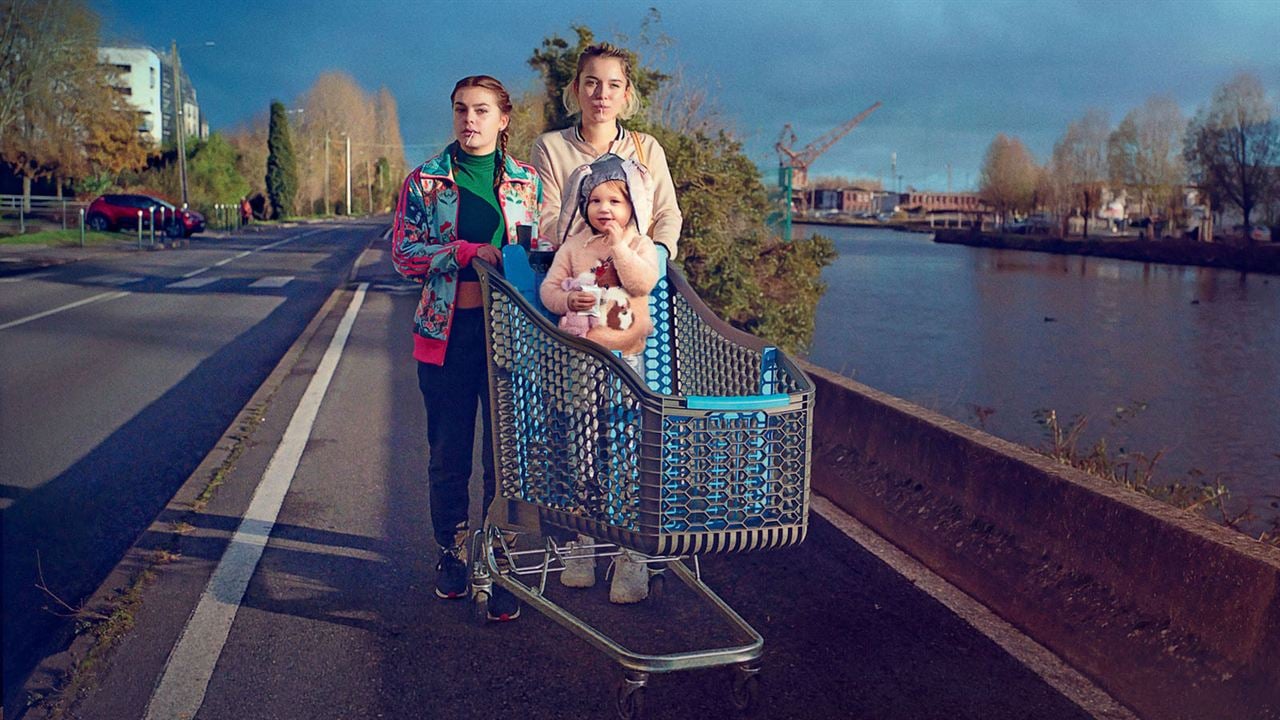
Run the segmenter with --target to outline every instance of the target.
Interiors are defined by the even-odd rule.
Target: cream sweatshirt
[[[576,169],[595,160],[599,155],[592,146],[580,137],[576,125],[562,130],[545,133],[538,138],[532,150],[531,162],[544,183],[539,236],[558,243],[565,229],[558,227],[565,183]],[[607,151],[624,158],[633,158],[645,165],[654,181],[653,216],[651,227],[642,229],[656,242],[664,245],[668,250],[670,259],[675,260],[683,218],[678,205],[674,186],[663,148],[652,136],[623,129],[619,139],[613,141]],[[588,225],[579,219],[572,230],[575,234]]]
[[[630,297],[634,323],[626,330],[613,330],[602,323],[589,331],[587,338],[609,349],[630,355],[642,352],[647,338],[653,328],[648,306],[649,295],[658,280],[658,261],[656,247],[652,240],[630,228],[627,238],[611,248],[607,247],[603,236],[596,234],[584,223],[585,231],[572,234],[557,251],[539,292],[543,305],[554,314],[563,315],[568,311],[568,292],[561,287],[564,280],[590,270],[612,255],[614,266],[624,289]]]

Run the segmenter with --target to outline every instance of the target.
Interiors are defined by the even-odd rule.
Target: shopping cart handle
[[[790,396],[786,394],[770,394],[766,395],[742,396],[686,396],[686,407],[690,409],[705,410],[735,410],[748,411],[766,409],[786,406],[790,401]]]

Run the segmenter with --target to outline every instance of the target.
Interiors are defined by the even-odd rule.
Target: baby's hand
[[[596,303],[596,299],[594,295],[588,292],[580,291],[574,291],[569,294],[568,299],[568,308],[573,311],[583,311],[590,310]]]
[[[622,226],[615,220],[609,220],[605,227],[601,237],[604,245],[610,248],[614,247],[623,241],[624,232]]]

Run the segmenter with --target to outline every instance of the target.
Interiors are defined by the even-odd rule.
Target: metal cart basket
[[[481,616],[494,582],[596,646],[623,667],[626,677],[619,691],[618,708],[624,718],[637,717],[649,673],[727,665],[738,668],[732,700],[741,710],[754,703],[763,638],[701,581],[697,556],[784,547],[802,542],[807,529],[814,384],[785,353],[729,326],[708,309],[659,248],[664,272],[651,296],[650,309],[655,328],[643,354],[643,377],[600,345],[562,333],[538,301],[538,282],[551,254],[535,253],[533,267],[524,248],[514,244],[504,249],[503,273],[478,260],[489,332],[490,393],[498,496],[519,510],[535,510],[540,522],[600,539],[590,550],[599,557],[615,556],[624,548],[649,556],[650,569],[665,568],[719,610],[750,641],[738,646],[665,655],[631,653],[545,596],[547,577],[562,570],[567,550],[550,538],[540,550],[516,550],[496,527],[476,534],[473,546],[473,596]]]

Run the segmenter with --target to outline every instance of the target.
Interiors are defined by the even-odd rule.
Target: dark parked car
[[[105,231],[138,227],[138,211],[142,210],[143,228],[147,228],[151,217],[150,208],[155,208],[156,227],[170,237],[186,237],[205,230],[205,217],[194,210],[179,210],[169,203],[151,196],[138,194],[107,194],[99,197],[90,204],[86,213],[86,223],[92,230]]]

